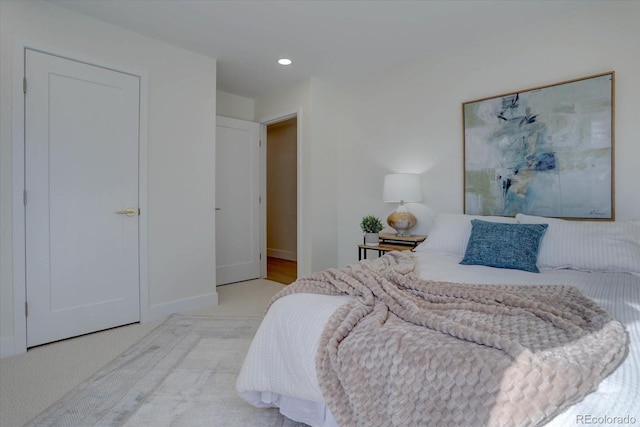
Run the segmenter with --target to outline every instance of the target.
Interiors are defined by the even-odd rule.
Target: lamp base
[[[397,210],[391,213],[387,218],[387,222],[390,227],[396,230],[398,236],[410,236],[409,230],[414,227],[417,223],[417,219],[412,213],[408,211],[402,205]]]

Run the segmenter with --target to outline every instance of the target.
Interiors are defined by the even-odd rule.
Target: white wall
[[[249,121],[254,121],[255,113],[255,100],[245,97],[228,93],[223,91],[217,90],[217,104],[216,106],[218,115],[226,117]]]
[[[557,17],[500,38],[487,38],[480,34],[464,48],[438,57],[425,58],[424,62],[382,77],[370,78],[358,85],[342,88],[339,114],[347,119],[336,128],[339,184],[336,188],[338,213],[338,266],[357,261],[356,243],[363,239],[358,225],[363,215],[372,214],[385,218],[395,207],[382,202],[383,175],[393,172],[415,172],[423,175],[424,204],[419,208],[447,212],[463,212],[462,118],[461,104],[467,101],[613,70],[616,74],[615,113],[615,181],[616,219],[623,220],[640,217],[640,198],[637,187],[640,158],[638,103],[640,96],[640,2],[585,3],[584,8],[572,15]],[[321,107],[314,102],[314,114]]]
[[[339,155],[340,132],[343,126],[343,121],[351,119],[348,114],[340,115],[341,107],[341,92],[327,82],[314,78],[311,82],[311,114],[310,181],[309,190],[312,196],[310,217],[311,221],[310,243],[312,250],[313,271],[335,267],[338,261],[337,247],[338,243],[338,196],[345,182],[340,179],[344,171],[340,168]],[[343,140],[344,143],[353,143],[349,140]],[[347,201],[351,205],[352,199]]]
[[[11,194],[11,125],[12,45],[18,39],[84,58],[95,58],[103,62],[149,72],[148,175],[149,316],[151,320],[176,311],[196,309],[206,304],[218,303],[215,285],[214,169],[216,100],[216,61],[92,19],[46,3],[37,1],[0,1],[0,113],[0,166],[0,234],[0,356],[13,353],[13,302]]]

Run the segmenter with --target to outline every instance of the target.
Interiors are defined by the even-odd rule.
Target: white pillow
[[[472,228],[471,220],[478,219],[491,222],[510,223],[517,223],[516,219],[512,217],[486,216],[446,213],[440,213],[436,215],[434,227],[429,231],[427,239],[413,250],[416,251],[430,251],[448,255],[458,256],[462,259],[464,256]]]
[[[520,224],[545,224],[549,225],[540,245],[537,264],[539,268],[560,269],[571,269],[604,272],[626,272],[640,275],[640,221],[610,222],[576,221],[517,214],[516,218]]]

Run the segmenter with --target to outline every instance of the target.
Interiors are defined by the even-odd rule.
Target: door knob
[[[128,208],[122,211],[117,211],[116,214],[129,216],[130,217],[135,216],[137,211],[135,208]]]

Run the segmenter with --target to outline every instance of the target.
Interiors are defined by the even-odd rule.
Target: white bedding
[[[478,266],[464,266],[459,264],[460,258],[427,251],[414,253],[420,278],[461,283],[537,285],[560,284],[576,286],[626,326],[630,339],[629,354],[621,366],[601,383],[597,391],[555,418],[547,425],[558,426],[589,424],[640,424],[640,277],[625,273],[592,273],[569,270],[543,270],[540,274],[521,271]],[[334,311],[351,298],[310,294],[293,294],[280,299],[272,305],[254,338],[236,383],[238,393],[252,405],[278,407],[285,416],[310,425],[328,427],[337,425],[325,404],[315,373],[315,358],[319,339],[325,323]]]

